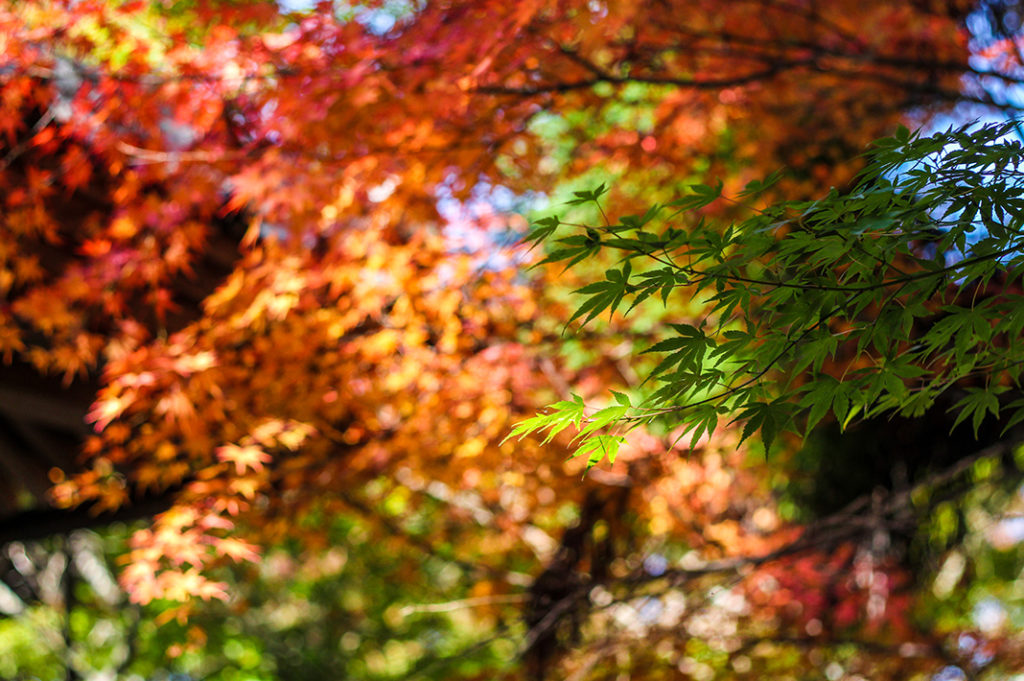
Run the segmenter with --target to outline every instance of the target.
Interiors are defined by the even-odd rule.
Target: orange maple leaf
[[[271,461],[272,457],[259,447],[254,445],[241,446],[231,444],[222,446],[217,449],[218,459],[223,462],[234,463],[236,471],[240,476],[248,469],[255,471],[261,471],[266,463]]]
[[[215,545],[215,550],[219,553],[230,558],[236,562],[248,561],[249,562],[257,562],[260,556],[255,545],[248,543],[236,538],[224,538],[217,541]]]

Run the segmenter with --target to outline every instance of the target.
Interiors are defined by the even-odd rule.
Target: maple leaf
[[[234,529],[235,525],[231,521],[216,513],[208,513],[197,520],[197,526],[205,530],[211,529],[230,530]]]
[[[258,562],[260,557],[256,546],[235,538],[223,538],[217,540],[214,545],[216,552],[230,558],[236,562]]]
[[[250,476],[240,478],[235,478],[230,482],[229,489],[232,493],[240,495],[246,499],[252,500],[262,485],[260,481]],[[230,512],[241,507],[227,499],[225,502],[225,508]]]
[[[208,351],[202,351],[197,353],[183,356],[173,361],[173,370],[186,377],[199,372],[204,371],[216,366],[217,362],[215,353]]]
[[[234,464],[236,472],[240,475],[244,474],[246,470],[259,471],[263,470],[265,464],[271,462],[273,458],[260,447],[255,445],[248,445],[242,446],[230,444],[222,446],[217,449],[217,456],[220,461]]]
[[[158,579],[158,596],[173,601],[186,601],[195,595],[207,601],[212,598],[222,600],[226,598],[226,591],[227,585],[222,582],[215,582],[205,577],[195,567],[183,572],[163,572]]]
[[[131,402],[127,396],[122,395],[120,396],[97,400],[93,405],[86,417],[86,421],[94,424],[94,431],[101,432],[115,419],[121,415]]]
[[[155,413],[167,416],[173,420],[178,421],[183,421],[187,420],[195,414],[195,409],[188,397],[180,388],[175,388],[168,392],[158,399],[154,407]]]
[[[157,579],[157,566],[150,562],[141,560],[137,560],[126,566],[121,572],[119,581],[129,594],[132,602],[142,605],[146,605],[162,595]]]

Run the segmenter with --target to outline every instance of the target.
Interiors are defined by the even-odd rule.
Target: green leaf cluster
[[[660,338],[645,351],[662,357],[644,381],[653,387],[644,399],[591,412],[578,397],[551,406],[546,412],[517,426],[515,436],[546,430],[549,438],[571,425],[577,429],[576,446],[593,463],[613,456],[624,429],[660,421],[696,438],[717,428],[722,417],[743,423],[743,438],[759,433],[767,450],[785,432],[804,434],[829,415],[845,427],[853,420],[891,411],[917,417],[954,385],[967,386],[967,396],[955,406],[954,426],[967,421],[976,431],[984,419],[1010,410],[1012,424],[1024,419],[1024,401],[1003,402],[1018,385],[1024,361],[1024,301],[1019,280],[1024,262],[1024,180],[1021,143],[1012,137],[1015,123],[960,128],[925,136],[901,129],[892,137],[876,141],[868,151],[865,167],[850,187],[811,201],[784,201],[764,205],[761,197],[779,178],[779,174],[750,184],[735,197],[723,196],[723,185],[692,185],[687,194],[669,203],[652,205],[645,213],[608,220],[601,204],[606,186],[576,193],[570,204],[595,204],[602,223],[570,224],[553,215],[539,220],[527,240],[549,246],[544,262],[570,267],[599,254],[614,254],[615,266],[575,292],[580,302],[570,320],[587,323],[604,313],[628,315],[648,298],[668,305],[680,295],[704,305],[703,317],[686,324],[665,324]],[[741,217],[727,221],[715,218],[723,201]]]

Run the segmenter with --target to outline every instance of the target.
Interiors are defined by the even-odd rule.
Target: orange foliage
[[[808,193],[851,176],[842,161],[891,128],[911,104],[923,110],[955,100],[967,57],[961,6],[865,0],[816,3],[764,0],[673,2],[430,2],[383,34],[333,17],[326,6],[288,22],[276,16],[273,3],[203,4],[184,20],[149,10],[146,3],[66,2],[5,2],[0,10],[0,157],[0,355],[72,378],[102,369],[104,384],[88,417],[96,432],[85,445],[86,470],[54,487],[56,500],[68,505],[95,498],[112,508],[147,490],[176,490],[176,504],[135,536],[122,579],[137,600],[222,597],[226,588],[203,575],[224,560],[254,560],[260,542],[294,534],[296,517],[346,508],[367,482],[384,475],[418,494],[444,498],[463,527],[437,530],[474,536],[467,550],[486,564],[530,553],[546,562],[555,552],[558,508],[591,488],[628,486],[627,512],[646,537],[685,539],[703,559],[767,553],[796,537],[777,516],[764,480],[731,435],[691,452],[639,431],[614,467],[581,484],[579,462],[565,462],[562,444],[501,443],[511,424],[576,384],[593,396],[623,378],[614,363],[623,328],[595,345],[607,358],[575,374],[548,359],[542,320],[565,320],[567,312],[510,268],[483,267],[475,253],[455,253],[437,206],[440,195],[466,200],[483,183],[533,191],[598,165],[657,190],[697,175],[720,175],[737,187],[784,164],[797,171],[786,190]],[[561,164],[555,142],[539,130],[545,116],[560,119],[570,152]],[[775,578],[783,590],[818,580],[798,563]],[[482,216],[496,235],[515,218]],[[623,210],[639,200],[620,190],[613,198]],[[808,603],[805,620],[823,606]],[[634,568],[613,564],[618,577]]]

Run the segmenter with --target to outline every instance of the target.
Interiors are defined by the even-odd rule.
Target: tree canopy
[[[0,592],[12,676],[185,673],[218,678],[268,677],[663,678],[931,678],[936,673],[999,677],[1020,667],[1020,553],[1005,524],[1020,507],[1013,435],[1018,413],[1017,241],[1021,222],[1015,125],[884,137],[943,117],[1014,116],[1021,71],[1018,10],[1013,3],[747,0],[735,2],[393,2],[296,4],[205,0],[146,2],[31,0],[0,4],[0,352],[6,369],[57,376],[70,388],[97,385],[79,460],[49,469],[50,500],[87,518],[131,506],[161,510],[142,526],[6,546],[0,567],[13,596]],[[4,466],[49,434],[3,413]],[[874,416],[894,411],[927,427],[909,443]],[[524,212],[571,196],[572,216],[544,209],[530,233]],[[878,443],[892,437],[900,456],[866,455],[856,436]],[[558,246],[547,255],[508,245],[526,234]],[[15,485],[9,515],[40,501]],[[938,442],[960,420],[972,438]]]

